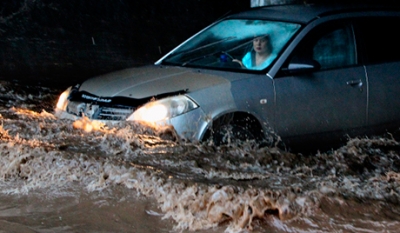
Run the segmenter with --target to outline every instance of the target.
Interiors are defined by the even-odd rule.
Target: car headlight
[[[68,103],[68,96],[70,95],[72,88],[73,87],[70,87],[62,93],[59,98],[56,106],[56,110],[61,110],[65,111]]]
[[[131,120],[138,121],[152,122],[153,123],[169,119],[185,113],[194,109],[198,108],[198,105],[193,101],[183,94],[178,96],[170,97],[150,102],[139,108],[130,116],[126,119],[129,121]]]

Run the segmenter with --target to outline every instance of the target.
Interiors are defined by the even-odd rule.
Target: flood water
[[[56,88],[25,86],[3,81],[0,86],[0,232],[218,232],[397,232],[400,227],[400,144],[389,135],[373,138],[356,138],[349,140],[346,146],[326,152],[311,154],[294,154],[275,148],[262,148],[252,145],[214,147],[206,144],[185,143],[178,140],[170,129],[158,129],[141,126],[131,122],[122,122],[117,125],[100,125],[86,120],[75,122],[54,117],[52,110],[59,94],[63,91]]]

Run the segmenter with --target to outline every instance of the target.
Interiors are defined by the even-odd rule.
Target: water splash
[[[205,144],[181,142],[167,128],[161,129],[147,127],[131,122],[97,125],[87,119],[81,120],[81,127],[77,127],[76,122],[58,119],[47,111],[35,111],[35,101],[43,103],[33,95],[32,108],[20,107],[31,93],[20,91],[19,93],[9,92],[8,99],[0,108],[1,117],[0,138],[0,179],[1,192],[10,195],[24,195],[36,190],[50,189],[55,190],[78,184],[85,188],[89,193],[111,191],[117,186],[136,190],[139,195],[156,200],[163,219],[174,219],[176,230],[200,230],[222,227],[222,231],[231,232],[254,231],[308,231],[315,230],[329,232],[333,230],[354,231],[377,231],[395,229],[399,226],[394,217],[385,218],[389,209],[394,212],[399,211],[400,174],[399,169],[399,143],[391,137],[363,138],[351,139],[345,146],[332,151],[308,156],[286,152],[277,148],[259,147],[249,144],[216,147]],[[372,208],[359,203],[371,203],[380,218],[368,214]],[[92,125],[92,130],[85,130],[85,125]],[[343,217],[343,208],[348,209]],[[327,219],[331,219],[330,223],[326,224]]]

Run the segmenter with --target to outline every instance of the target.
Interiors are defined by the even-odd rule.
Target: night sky
[[[133,1],[128,0],[13,0],[1,0],[0,5],[0,79],[8,79],[21,80],[46,85],[46,83],[66,85],[75,80],[81,80],[99,74],[128,67],[150,64],[183,41],[212,22],[230,13],[250,8],[250,1],[244,0],[223,1],[203,0],[188,0],[182,1],[160,0]]]

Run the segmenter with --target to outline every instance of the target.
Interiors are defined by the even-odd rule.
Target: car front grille
[[[125,120],[133,113],[134,109],[130,108],[122,108],[104,107],[100,107],[99,110],[99,112],[96,119],[105,120],[114,120],[118,121]]]
[[[85,116],[91,119],[102,120],[121,121],[125,120],[134,112],[135,108],[131,107],[115,107],[103,106],[89,103],[70,101],[67,107],[67,112],[74,115],[79,116]]]

